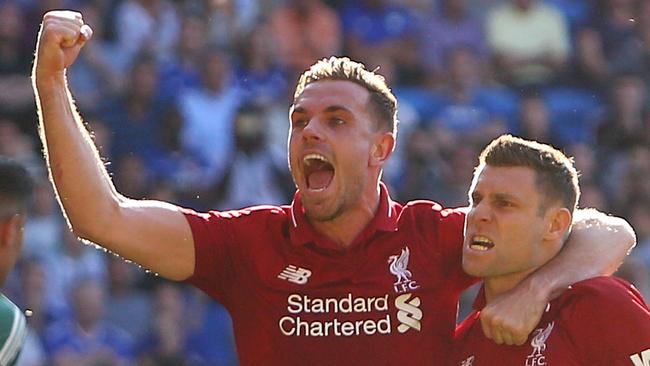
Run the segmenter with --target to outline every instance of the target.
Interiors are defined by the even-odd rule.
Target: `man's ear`
[[[385,132],[377,136],[371,148],[369,162],[370,166],[376,166],[383,165],[386,161],[391,155],[394,149],[395,145],[395,136],[390,132]]]
[[[16,214],[7,219],[0,222],[0,249],[6,249],[8,245],[13,245],[17,242],[17,238],[22,235],[22,231],[25,223],[25,219],[24,215]]]
[[[563,240],[567,233],[572,222],[572,213],[566,208],[563,207],[551,209],[550,216],[550,220],[546,231],[544,235],[544,240]]]

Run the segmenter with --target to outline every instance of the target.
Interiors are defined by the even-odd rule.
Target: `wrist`
[[[66,85],[66,81],[65,70],[50,72],[52,71],[43,71],[35,68],[34,73],[34,81],[35,85],[39,92],[46,92],[49,90],[57,89],[61,87]]]
[[[551,300],[555,291],[555,285],[552,280],[541,275],[537,274],[531,276],[525,280],[522,284],[527,290],[528,292],[535,300],[543,302],[547,302]]]

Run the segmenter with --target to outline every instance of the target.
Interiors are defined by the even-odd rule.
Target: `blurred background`
[[[47,178],[37,135],[35,105],[28,76],[40,20],[47,9],[78,9],[96,32],[68,73],[71,89],[119,191],[130,197],[160,199],[198,210],[240,208],[248,205],[289,203],[294,189],[286,164],[288,113],[297,76],[316,60],[331,55],[347,55],[386,76],[399,100],[400,129],[397,150],[383,176],[396,200],[429,198],[448,206],[463,206],[478,152],[492,138],[504,132],[551,143],[573,157],[581,175],[581,204],[626,217],[636,229],[639,244],[619,273],[649,295],[650,237],[650,0],[190,0],[0,0],[0,153],[24,162],[39,181],[27,228],[24,253],[4,292],[23,308],[31,309],[30,335],[18,365],[237,365],[230,322],[224,308],[188,286],[168,282],[76,239],[67,228]]]

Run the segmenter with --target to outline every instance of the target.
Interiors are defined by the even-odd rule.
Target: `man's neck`
[[[530,274],[536,270],[535,268],[529,270],[495,277],[485,278],[484,281],[485,296],[486,304],[488,304],[498,296],[509,291],[518,285]]]
[[[312,224],[316,230],[337,244],[342,249],[348,248],[374,218],[379,207],[380,193],[378,186],[373,192],[364,194],[360,201],[355,207],[348,210],[334,219],[327,221],[314,221]]]

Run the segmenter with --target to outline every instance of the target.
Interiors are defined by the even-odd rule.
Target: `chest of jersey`
[[[584,361],[580,357],[566,331],[563,322],[557,320],[542,323],[539,328],[535,329],[526,343],[521,346],[514,346],[498,345],[483,336],[480,324],[475,323],[461,346],[457,346],[454,359],[450,364],[456,366],[502,365],[507,366],[526,366],[585,365]]]
[[[461,288],[449,274],[434,244],[399,231],[378,234],[370,241],[345,252],[329,252],[310,245],[296,246],[288,242],[275,243],[278,247],[246,265],[234,290],[237,306],[229,306],[237,328],[264,329],[268,337],[263,343],[272,344],[273,352],[285,352],[290,355],[284,361],[313,359],[313,354],[328,354],[326,364],[393,364],[399,360],[404,364],[418,364],[439,358],[442,365],[442,355],[453,333],[458,296]]]

